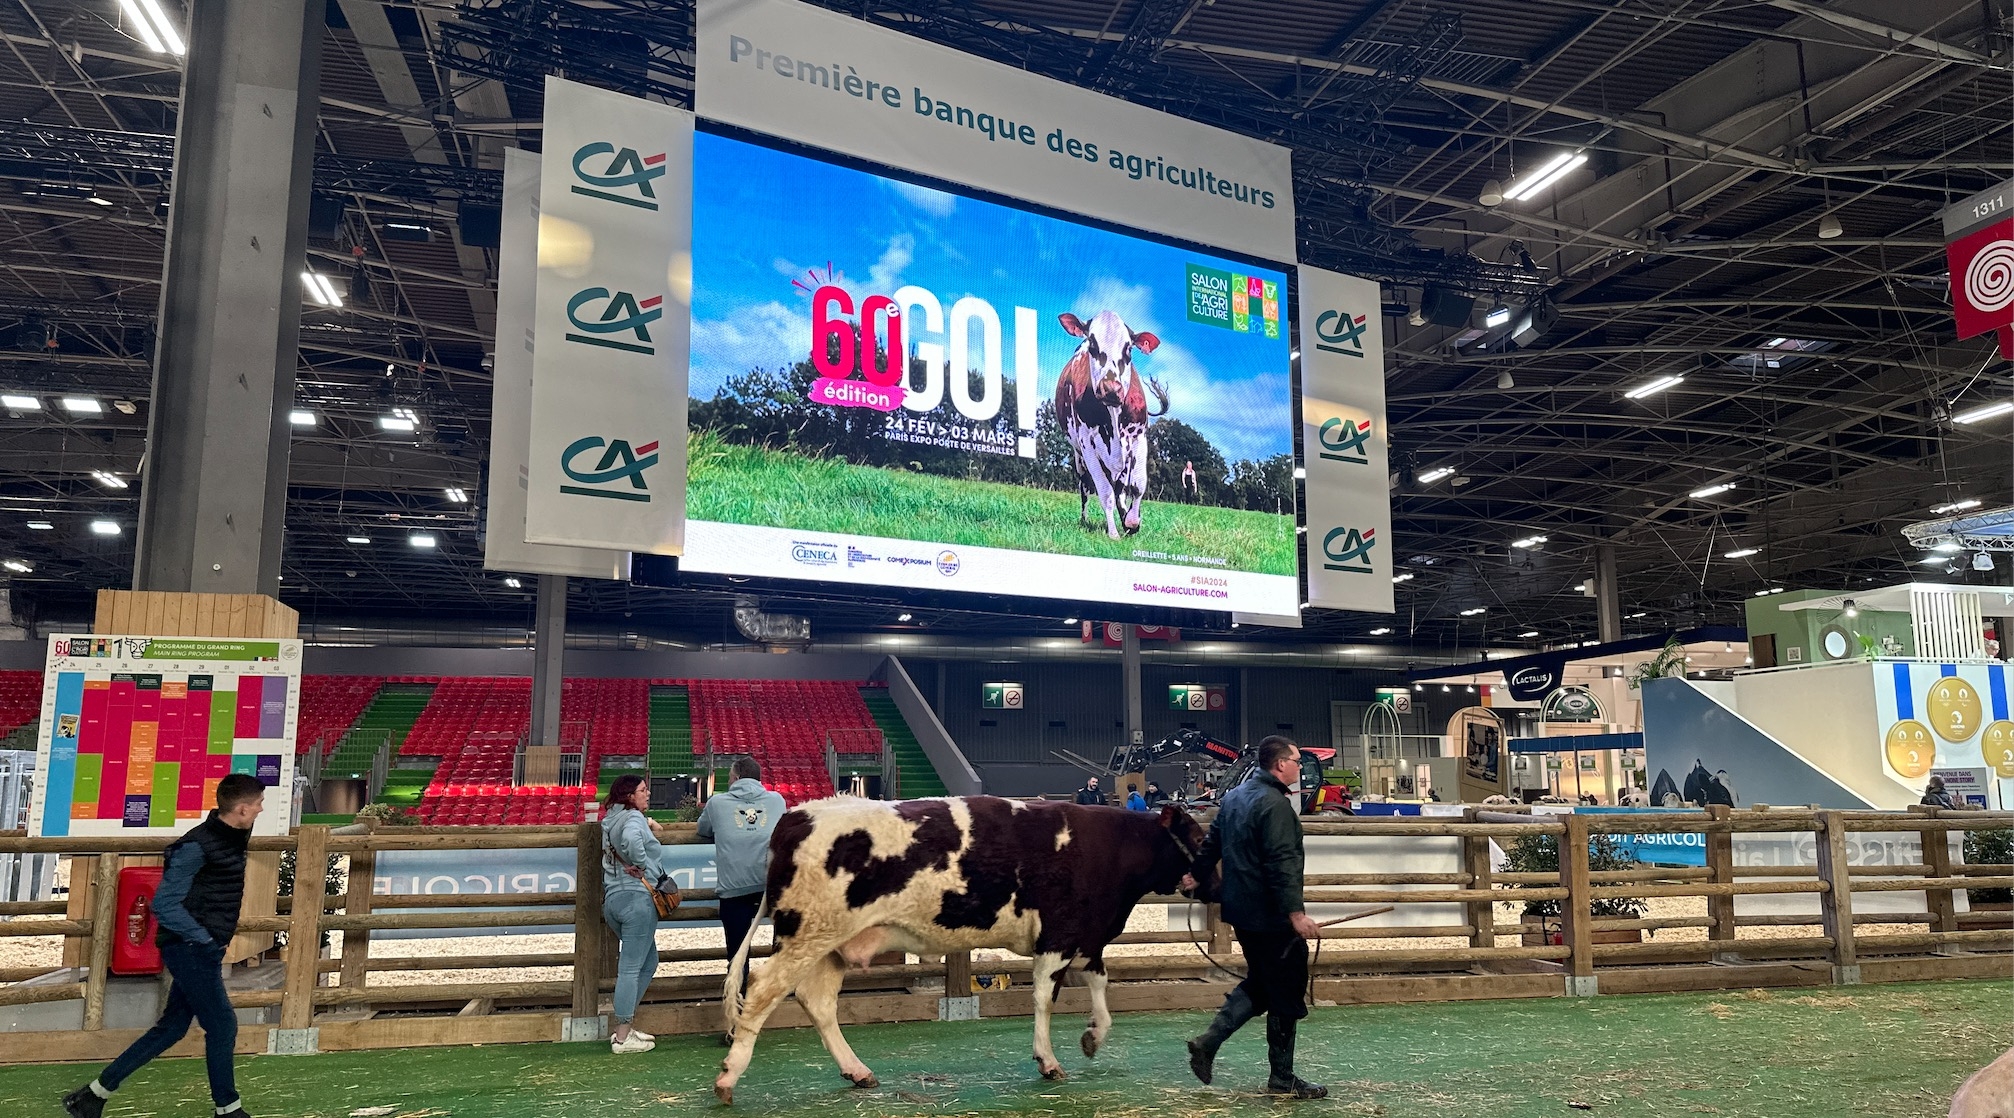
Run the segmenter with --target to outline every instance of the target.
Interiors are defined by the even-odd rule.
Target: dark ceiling
[[[1774,585],[1833,587],[1901,581],[1925,570],[1898,529],[1953,499],[2014,503],[2008,418],[1954,426],[1951,415],[2014,390],[1988,339],[1955,339],[1938,211],[2014,171],[2010,0],[881,0],[825,5],[942,43],[1294,148],[1302,260],[1384,281],[1400,583],[1398,617],[1311,611],[1305,630],[1239,631],[1252,640],[1382,640],[1423,648],[1551,643],[1593,636],[1594,603],[1579,592],[1600,545],[1615,547],[1628,632],[1739,620],[1744,600]],[[339,226],[311,243],[315,267],[350,282],[343,309],[304,308],[298,404],[319,418],[294,441],[282,596],[312,621],[526,626],[531,599],[481,567],[480,504],[488,436],[495,252],[463,243],[455,217],[497,202],[503,148],[539,145],[540,83],[546,72],[690,104],[692,5],[640,0],[329,0],[316,165],[317,192],[343,201]],[[16,616],[53,622],[88,616],[91,590],[128,583],[137,488],[110,489],[93,472],[135,477],[143,449],[179,71],[122,29],[118,0],[0,0],[0,389],[38,395],[48,408],[0,414],[0,551],[33,571],[10,575]],[[576,585],[575,622],[714,639],[731,634],[726,593]],[[1462,326],[1409,325],[1431,289],[1491,304],[1545,301],[1559,319],[1528,345]],[[828,632],[902,627],[893,602],[767,596]],[[1485,206],[1479,196],[1567,147],[1588,152],[1588,164],[1536,199]],[[1058,632],[1055,621],[920,610],[914,625],[997,634]],[[420,431],[397,437],[374,423],[392,405],[414,409]],[[434,552],[393,545],[393,532],[419,523],[438,531]],[[54,403],[66,391],[106,401],[102,415],[73,415]],[[387,223],[428,225],[431,241],[400,240]],[[1684,380],[1642,400],[1624,393],[1670,375]],[[116,538],[92,534],[96,518],[123,524]]]

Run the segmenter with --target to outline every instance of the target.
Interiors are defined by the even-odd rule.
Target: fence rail
[[[1559,995],[2000,975],[2014,962],[2014,923],[2007,912],[1960,914],[1957,890],[2014,887],[2014,864],[1965,864],[1949,854],[1949,832],[2014,829],[2014,814],[1966,812],[1733,811],[1723,808],[1673,814],[1540,816],[1471,809],[1458,819],[1377,818],[1307,821],[1309,837],[1456,840],[1459,872],[1311,874],[1304,885],[1309,904],[1441,904],[1461,920],[1408,927],[1335,926],[1324,930],[1314,962],[1316,998],[1329,1001]],[[278,1010],[270,1051],[314,1050],[318,1036],[351,1048],[598,1036],[601,996],[613,987],[615,944],[601,922],[600,831],[591,824],[575,828],[389,828],[372,833],[310,825],[288,836],[256,838],[254,850],[297,850],[298,865],[318,865],[331,853],[351,859],[348,891],[326,896],[322,874],[303,873],[274,916],[247,918],[244,930],[287,933],[280,988],[233,994],[233,1004]],[[0,936],[65,936],[83,967],[46,976],[24,967],[1,971],[0,1006],[83,1000],[83,1030],[11,1034],[4,1062],[102,1058],[112,1043],[103,1022],[113,922],[98,918],[112,907],[119,857],[98,857],[69,900],[0,903]],[[574,849],[575,892],[480,896],[375,896],[372,871],[381,852]],[[1194,944],[1195,953],[1112,956],[1107,968],[1134,1007],[1200,1007],[1214,1004],[1238,959],[1214,909],[1196,905],[1169,931],[1124,933],[1116,944]],[[943,1012],[938,997],[979,997],[982,1015],[1028,1012],[1027,960],[983,963],[984,973],[1008,975],[1008,989],[967,994],[974,961],[962,954],[940,961],[901,962],[849,974],[846,990],[877,1002],[864,1010],[877,1020],[933,1019]],[[372,957],[372,933],[409,930],[471,931],[571,924],[573,952]],[[1698,833],[1704,837],[1707,866],[1590,870],[1590,837],[1616,833]],[[718,974],[657,978],[637,1022],[656,1032],[716,1030]],[[158,855],[165,839],[37,838],[0,831],[0,855]],[[1733,862],[1734,835],[1808,832],[1817,855],[1814,866],[1746,867]],[[1558,838],[1558,872],[1494,872],[1490,844],[1531,836]],[[1920,863],[1849,866],[1849,835],[1915,833],[1923,843]],[[1622,918],[1592,915],[1594,902],[1674,897],[1705,900],[1707,915]],[[1816,897],[1817,914],[1736,914],[1735,898],[1801,894]],[[1923,892],[1922,912],[1855,912],[1854,897]],[[1559,903],[1557,919],[1499,918],[1498,905]],[[553,967],[556,977],[534,981],[483,979],[485,970]],[[684,919],[713,919],[712,890],[690,889]],[[468,971],[469,980],[429,985],[398,978],[414,971]],[[1704,928],[1705,939],[1642,942],[1642,932]],[[665,962],[719,958],[717,949],[664,951]],[[330,931],[343,934],[340,952],[328,959],[312,948]],[[699,841],[688,823],[666,827],[667,845]],[[1182,897],[1148,897],[1142,903],[1188,904]],[[1922,930],[1863,934],[1875,925]],[[1743,929],[1777,929],[1777,934],[1739,937]],[[466,911],[418,911],[445,903]]]

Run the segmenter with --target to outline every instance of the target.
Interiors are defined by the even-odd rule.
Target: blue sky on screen
[[[1172,417],[1196,427],[1232,460],[1286,453],[1291,446],[1288,330],[1283,320],[1277,340],[1186,320],[1186,262],[1278,281],[1285,299],[1284,276],[1278,272],[905,183],[702,132],[696,139],[691,395],[709,399],[726,380],[754,368],[783,368],[808,356],[811,333],[809,290],[832,270],[856,300],[912,283],[936,293],[946,311],[968,293],[990,302],[1002,321],[1005,376],[1013,377],[1013,308],[1026,305],[1038,311],[1042,398],[1051,396],[1060,370],[1079,344],[1057,321],[1068,310],[1087,320],[1102,309],[1116,310],[1134,331],[1152,330],[1164,343],[1153,354],[1136,356],[1136,367],[1169,387]]]

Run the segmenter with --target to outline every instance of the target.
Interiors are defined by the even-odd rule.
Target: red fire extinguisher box
[[[115,909],[115,935],[109,967],[112,973],[120,975],[147,975],[160,973],[163,967],[155,937],[157,925],[153,909],[154,896],[162,880],[163,870],[157,867],[122,867],[118,876]]]

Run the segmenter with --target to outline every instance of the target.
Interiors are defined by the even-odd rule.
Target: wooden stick
[[[1325,928],[1379,914],[1395,911],[1395,905],[1386,905],[1381,907],[1371,909],[1319,923],[1316,928]]]

